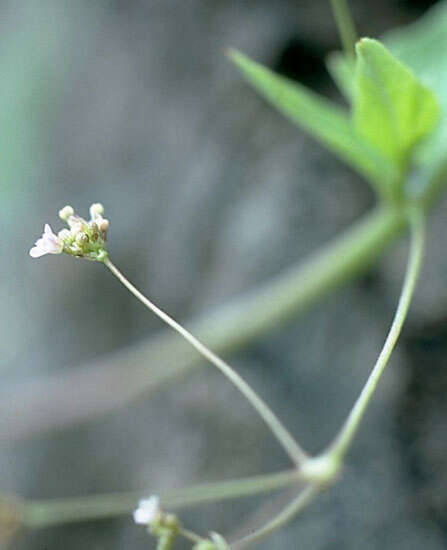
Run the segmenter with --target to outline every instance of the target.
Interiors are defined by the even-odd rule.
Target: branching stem
[[[235,550],[240,550],[268,536],[273,532],[279,529],[309,504],[318,493],[320,489],[315,485],[310,485],[304,489],[276,516],[264,526],[258,530],[237,541],[231,545],[231,548]]]
[[[309,459],[303,466],[303,470],[313,471],[320,476],[321,484],[317,479],[298,494],[296,498],[273,519],[260,529],[233,544],[232,548],[239,550],[248,546],[262,539],[281,527],[309,504],[316,495],[330,485],[336,478],[341,467],[344,456],[349,448],[359,428],[362,419],[399,337],[413,296],[416,284],[421,267],[424,247],[424,222],[422,210],[414,210],[409,211],[409,217],[411,232],[411,239],[410,250],[404,282],[395,315],[387,337],[374,367],[360,395],[341,430],[326,452],[319,456]]]
[[[147,495],[147,492],[129,492],[125,493],[98,495],[77,498],[25,501],[22,506],[23,525],[29,528],[38,528],[52,526],[66,523],[109,518],[129,513],[134,510],[139,499]],[[260,475],[246,478],[189,487],[159,494],[161,507],[168,510],[203,504],[271,492],[280,488],[290,486],[300,481],[300,474],[295,470],[288,470],[276,473]]]

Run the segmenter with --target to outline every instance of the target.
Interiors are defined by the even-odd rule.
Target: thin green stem
[[[314,485],[310,485],[301,491],[297,497],[290,503],[275,517],[264,526],[258,530],[235,542],[230,546],[234,550],[239,550],[247,547],[252,544],[261,540],[280,528],[289,521],[308,505],[319,492],[320,488]]]
[[[331,481],[337,474],[344,455],[355,437],[364,414],[377,386],[379,380],[387,364],[401,332],[414,292],[421,266],[424,246],[424,222],[422,212],[417,210],[410,211],[411,242],[410,251],[405,278],[397,309],[390,330],[378,359],[359,397],[340,432],[326,453],[315,459],[310,459],[309,464],[313,461],[320,461],[325,467],[329,468],[327,481]],[[234,549],[240,550],[262,539],[281,527],[308,504],[327,484],[313,484],[304,489],[281,513],[263,527],[232,545]]]
[[[262,418],[295,464],[300,465],[307,459],[307,455],[278,418],[267,405],[229,364],[224,361],[176,321],[141,293],[116,267],[107,257],[104,262],[110,270],[129,291],[149,309],[163,321],[177,332],[203,356],[219,369],[239,390],[247,399]]]
[[[421,267],[424,247],[424,219],[421,211],[413,210],[410,214],[411,240],[410,250],[405,277],[396,312],[389,332],[379,356],[363,389],[339,433],[327,451],[328,456],[333,456],[341,461],[356,434],[367,407],[376,389],[378,383],[386,367],[392,352],[397,342],[407,315]]]
[[[147,497],[147,493],[137,492],[100,495],[67,499],[55,499],[36,501],[25,501],[22,507],[23,524],[29,528],[39,528],[68,523],[110,518],[129,513],[136,508],[139,499]],[[229,481],[196,486],[159,494],[160,504],[163,509],[170,510],[230,499],[243,497],[270,492],[283,487],[289,486],[300,481],[300,474],[295,470],[288,470],[278,473],[261,475]]]
[[[182,527],[180,527],[179,532],[178,530],[179,535],[188,540],[195,543],[199,543],[204,539],[192,531],[186,529]]]
[[[355,44],[357,40],[357,35],[352,17],[349,8],[347,0],[331,0],[331,4],[332,8],[339,32],[342,43],[347,59],[353,64],[355,59]]]
[[[188,324],[188,329],[218,354],[234,352],[290,318],[295,320],[322,299],[370,267],[386,248],[406,227],[407,221],[402,209],[382,206],[365,215],[339,235],[306,258],[278,274],[269,281]],[[4,399],[2,413],[4,421],[0,427],[0,439],[21,438],[52,430],[57,430],[107,414],[142,395],[159,388],[163,384],[176,380],[201,364],[200,355],[169,331],[162,331],[141,344],[119,352],[93,365],[30,382],[13,390],[15,399]],[[63,402],[65,407],[56,415],[45,414],[45,402]],[[67,385],[76,385],[76,399],[66,392]],[[104,392],[103,388],[120,385],[120,392]],[[27,408],[19,405],[26,398]],[[32,400],[27,399],[28,394],[34,395]]]

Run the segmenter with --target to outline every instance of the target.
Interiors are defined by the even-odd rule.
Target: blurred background
[[[2,492],[35,499],[69,497],[130,490],[155,491],[288,468],[288,461],[263,424],[234,388],[211,367],[200,367],[147,395],[134,387],[164,365],[145,351],[148,340],[162,329],[161,324],[127,293],[103,266],[63,256],[31,260],[27,253],[47,221],[60,230],[57,211],[68,202],[85,217],[92,202],[103,202],[110,222],[109,249],[112,259],[140,289],[182,322],[212,311],[261,284],[321,246],[371,208],[375,200],[366,183],[258,98],[227,60],[225,49],[235,46],[257,60],[342,103],[323,65],[327,53],[341,47],[328,2],[321,0],[141,0],[55,1],[4,0],[0,4],[0,209],[1,213],[0,338],[0,485]],[[404,335],[348,459],[342,480],[294,521],[258,548],[438,550],[447,545],[447,468],[446,401],[447,307],[444,203],[437,208],[431,221],[427,262]],[[404,270],[406,242],[396,243],[369,273],[340,290],[298,319],[294,317],[227,358],[276,411],[307,450],[318,453],[335,434],[368,374],[392,318]],[[128,517],[19,533],[11,545],[18,550],[153,548],[154,541]],[[185,510],[180,515],[186,526],[203,533],[213,529],[231,538],[261,521],[285,502],[283,496],[267,496]],[[434,2],[410,0],[351,1],[360,34],[376,37],[397,26],[413,22]],[[105,371],[114,374],[114,383],[103,384]]]

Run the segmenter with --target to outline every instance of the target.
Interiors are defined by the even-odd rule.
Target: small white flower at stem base
[[[145,525],[150,525],[154,520],[157,516],[159,512],[159,500],[157,496],[153,495],[148,499],[144,499],[139,501],[138,508],[133,512],[133,516],[135,523]]]
[[[31,249],[29,253],[31,257],[36,258],[40,257],[46,254],[58,254],[62,253],[64,246],[63,239],[58,236],[54,234],[49,224],[45,224],[44,228],[44,232],[41,238],[36,241],[35,246]]]

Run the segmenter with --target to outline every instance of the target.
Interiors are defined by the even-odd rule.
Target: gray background
[[[260,100],[242,80],[224,55],[230,45],[341,102],[324,69],[324,55],[340,46],[328,3],[322,0],[42,1],[15,0],[0,3],[0,161],[1,261],[0,365],[2,370],[0,488],[30,498],[70,497],[102,492],[170,488],[287,468],[287,459],[242,397],[212,368],[202,368],[151,395],[104,416],[60,430],[27,430],[20,417],[34,406],[32,383],[77,370],[121,349],[138,344],[160,329],[160,324],[99,265],[64,257],[47,257],[35,262],[26,255],[46,220],[60,229],[57,212],[67,202],[85,216],[91,202],[102,201],[111,224],[109,249],[114,260],[136,284],[178,319],[186,320],[241,295],[319,247],[373,206],[373,196],[364,182]],[[444,204],[438,207],[430,225],[427,263],[404,336],[353,448],[340,482],[292,523],[258,548],[441,550],[447,544],[447,441],[445,427],[446,281]],[[228,359],[263,396],[309,451],[321,451],[340,425],[374,361],[392,317],[404,270],[406,243],[395,244],[370,273],[325,300],[299,320],[292,319]],[[21,533],[12,545],[19,550],[151,548],[153,541],[129,517]],[[203,533],[213,529],[230,537],[263,520],[284,501],[271,496],[203,507],[180,514],[186,525]],[[361,34],[374,36],[417,18],[430,2],[355,0],[354,12]],[[54,420],[64,413],[64,397],[49,407]],[[76,386],[67,388],[67,399],[76,401]]]

